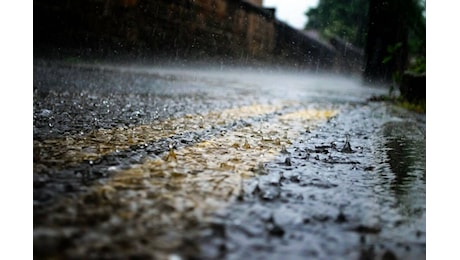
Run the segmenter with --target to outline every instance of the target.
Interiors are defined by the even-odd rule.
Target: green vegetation
[[[389,86],[389,99],[396,99],[393,95],[398,86],[402,88],[403,78],[406,73],[415,74],[426,74],[426,21],[425,14],[426,4],[425,0],[320,0],[318,6],[307,11],[308,21],[304,29],[313,29],[319,31],[324,38],[329,39],[336,37],[346,40],[358,47],[365,49],[366,67],[363,75],[365,80],[370,83],[382,83]],[[404,86],[404,90],[410,89],[410,91],[400,91],[406,95],[398,98],[399,105],[412,110],[421,111],[425,110],[424,93],[423,85],[418,82],[414,85]]]
[[[395,103],[396,105],[412,111],[419,113],[425,113],[426,111],[426,100],[422,100],[417,102],[410,102],[403,99],[397,99]]]
[[[383,69],[382,74],[387,74],[387,79],[392,81],[392,73],[397,71],[401,74],[406,70],[422,73],[424,72],[426,36],[425,0],[320,0],[318,6],[309,10],[305,13],[309,20],[304,29],[318,31],[327,39],[338,37],[364,49],[367,45],[368,52],[373,51],[373,55],[366,54],[369,58],[375,60],[376,65],[369,64],[372,70]],[[371,21],[373,26],[368,25]],[[387,67],[387,70],[380,67]]]
[[[419,57],[414,57],[413,61],[410,64],[407,70],[408,71],[417,74],[421,74],[426,73],[426,57],[424,56],[417,56]]]
[[[321,34],[327,38],[337,36],[350,42],[358,47],[364,48],[366,44],[366,40],[368,28],[369,16],[369,0],[320,0],[317,7],[309,9],[305,14],[308,18],[308,22],[304,28],[308,30],[318,30]],[[408,41],[410,53],[418,55],[425,55],[426,35],[426,23],[425,14],[426,4],[425,0],[398,0],[403,3],[399,6],[405,9],[401,11],[404,15],[405,19],[409,25],[410,29],[408,33]],[[385,1],[372,1],[383,6]]]
[[[366,40],[367,32],[368,13],[369,1],[367,0],[320,0],[318,6],[307,11],[305,16],[308,16],[308,22],[304,29],[310,30],[311,29],[319,31],[324,38],[331,38],[336,36],[350,42],[358,47],[364,48]]]
[[[403,97],[399,96],[399,97],[392,95],[382,95],[380,96],[375,96],[369,99],[369,101],[376,102],[386,102],[411,111],[419,113],[425,113],[426,111],[426,101],[425,99],[417,101],[410,102],[408,101]]]

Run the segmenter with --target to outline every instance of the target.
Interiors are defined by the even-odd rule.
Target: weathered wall
[[[305,66],[317,69],[335,69],[340,63],[340,56],[336,50],[315,40],[275,19],[273,9],[265,9],[246,1],[238,0],[66,0],[34,0],[34,52],[37,54],[70,50],[85,51],[90,54],[111,55],[120,53],[147,57],[166,57],[207,59],[218,57],[226,61],[254,60]]]
[[[277,34],[276,41],[276,47],[274,51],[275,56],[279,57],[287,62],[290,62],[298,66],[305,65],[311,68],[318,69],[333,69],[337,63],[338,53],[333,48],[307,36],[302,32],[291,27],[281,22],[276,22],[276,30]]]
[[[275,39],[273,17],[270,13],[242,1],[210,0],[178,0],[174,1],[166,0],[80,0],[58,1],[43,0],[34,2],[34,43],[38,48],[46,46],[57,46],[97,50],[105,52],[120,51],[148,52],[167,55],[206,55],[210,56],[219,55],[225,55],[231,57],[248,56],[260,58],[273,51]]]
[[[330,43],[338,53],[339,57],[337,59],[339,67],[341,71],[352,72],[357,74],[361,74],[364,70],[364,51],[361,49],[355,47],[350,43],[337,38],[330,39]]]

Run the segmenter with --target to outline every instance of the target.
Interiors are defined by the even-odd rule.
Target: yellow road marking
[[[228,133],[223,136],[167,153],[163,158],[151,159],[130,169],[121,171],[113,176],[109,182],[102,186],[94,188],[93,193],[101,195],[108,203],[117,203],[119,210],[114,214],[119,214],[120,218],[131,219],[138,213],[128,210],[130,203],[143,204],[147,198],[153,206],[149,210],[153,225],[157,229],[166,232],[179,232],[192,223],[198,221],[206,221],[206,217],[228,203],[235,200],[241,192],[241,186],[243,179],[257,175],[263,164],[274,159],[291,141],[295,139],[307,128],[313,127],[320,122],[335,115],[338,111],[332,110],[306,110],[284,115],[257,126],[245,127]],[[129,202],[123,199],[129,193],[137,194]]]
[[[69,136],[62,138],[39,141],[34,140],[33,144],[34,154],[34,172],[39,170],[42,164],[61,166],[70,166],[86,160],[94,160],[112,152],[124,150],[134,145],[138,145],[157,141],[163,138],[170,137],[188,131],[198,131],[213,125],[221,125],[235,120],[274,112],[282,106],[270,105],[253,105],[243,107],[224,110],[220,112],[212,112],[202,115],[186,115],[185,117],[169,119],[149,124],[126,128],[100,129],[92,132],[86,135],[79,135]]]
[[[130,182],[138,178],[155,182],[155,179],[168,180],[168,185],[181,185],[176,190],[189,199],[199,201],[211,194],[213,198],[222,196],[226,197],[230,194],[239,194],[238,187],[240,178],[252,177],[260,165],[274,159],[282,150],[286,146],[299,136],[301,131],[335,115],[338,111],[332,110],[303,110],[278,117],[275,122],[265,123],[259,126],[246,127],[232,131],[222,136],[174,151],[170,151],[161,158],[147,160],[142,164],[116,174],[113,178],[111,186],[128,188]],[[214,189],[225,189],[229,192],[215,192]],[[220,179],[225,180],[230,186],[222,185]],[[205,187],[199,184],[206,182]],[[201,188],[196,190],[197,185]],[[211,180],[218,180],[217,183]],[[137,188],[137,184],[132,187]],[[196,195],[201,199],[195,198]]]
[[[243,180],[263,173],[262,168],[264,163],[274,160],[291,142],[299,137],[300,133],[337,114],[337,110],[304,110],[272,118],[267,121],[238,129],[206,141],[165,153],[163,157],[147,160],[142,164],[134,166],[130,169],[116,173],[103,184],[90,187],[88,192],[77,198],[65,198],[55,205],[55,209],[43,225],[49,227],[72,228],[72,225],[89,225],[93,233],[106,233],[108,227],[119,228],[127,232],[114,233],[115,238],[88,245],[88,250],[99,250],[121,239],[126,239],[127,233],[132,241],[144,239],[149,242],[142,250],[153,253],[157,259],[167,259],[170,254],[187,243],[184,237],[192,227],[208,221],[211,215],[237,198],[241,193]],[[128,247],[123,250],[137,252],[141,250],[136,242],[132,247]]]

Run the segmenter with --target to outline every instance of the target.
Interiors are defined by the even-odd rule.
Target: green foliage
[[[382,62],[382,63],[386,64],[390,62],[391,60],[395,59],[395,54],[396,56],[398,52],[402,46],[402,44],[401,42],[395,43],[397,44],[387,46],[387,56],[385,56]]]
[[[413,111],[419,113],[425,113],[426,111],[426,100],[424,100],[417,102],[411,102],[404,100],[398,100],[396,103],[396,105],[404,108],[408,110]]]
[[[381,63],[386,64],[395,59],[398,52],[401,48],[403,43],[399,42],[395,44],[387,46],[387,57],[386,55]],[[401,73],[402,72],[396,71],[392,73],[392,84],[390,85],[389,94],[391,96],[393,96],[396,86],[400,84],[402,77]]]
[[[369,101],[376,102],[383,102],[390,103],[399,107],[412,111],[419,113],[425,113],[426,111],[426,100],[421,100],[417,102],[410,102],[400,96],[399,97],[392,95],[381,95],[379,96],[374,96],[369,99]]]
[[[318,30],[324,37],[329,38],[333,36],[337,36],[352,43],[356,46],[364,48],[366,43],[368,20],[369,4],[369,0],[320,0],[318,6],[309,10],[305,13],[308,18],[308,22],[304,28]],[[425,6],[426,4],[425,0],[401,0],[400,6],[404,9],[405,18],[410,29],[408,37],[409,54],[413,56],[425,56],[426,32]]]
[[[320,0],[318,6],[307,11],[308,22],[305,29],[311,29],[318,30],[321,34],[327,38],[334,36],[337,36],[359,47],[364,48],[367,34],[368,11],[369,1],[367,0]]]
[[[426,57],[424,56],[419,56],[414,59],[414,60],[409,66],[408,71],[417,74],[421,74],[426,72]]]
[[[408,40],[409,56],[410,60],[408,70],[415,73],[425,73],[426,69],[426,21],[425,14],[426,4],[425,0],[413,0],[412,8],[410,12],[408,12],[409,16],[409,22],[411,30],[409,31]]]

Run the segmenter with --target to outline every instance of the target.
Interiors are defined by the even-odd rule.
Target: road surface
[[[255,67],[171,66],[73,62],[34,60],[34,161],[33,165],[34,203],[34,257],[38,259],[273,259],[422,259],[426,255],[425,156],[425,117],[382,102],[369,102],[371,96],[387,94],[387,90],[363,85],[357,78],[307,72]]]

